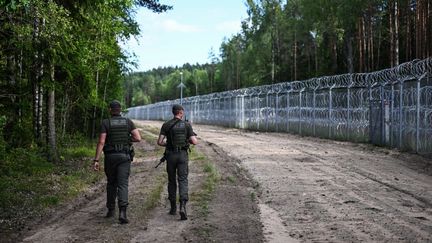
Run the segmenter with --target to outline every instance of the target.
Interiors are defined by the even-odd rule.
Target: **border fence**
[[[195,123],[215,125],[260,131],[294,133],[307,136],[313,136],[331,139],[359,142],[368,142],[379,145],[400,148],[398,149],[423,153],[432,153],[432,57],[422,60],[414,60],[389,69],[368,73],[357,73],[315,78],[307,80],[287,82],[191,97],[161,102],[148,105],[129,108],[127,116],[134,119],[151,120],[166,120],[172,117],[171,106],[176,103],[181,103],[185,108],[187,119]]]

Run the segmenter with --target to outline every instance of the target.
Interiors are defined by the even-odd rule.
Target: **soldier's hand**
[[[94,172],[95,171],[99,171],[100,169],[100,167],[99,162],[95,161],[94,160],[93,167]]]

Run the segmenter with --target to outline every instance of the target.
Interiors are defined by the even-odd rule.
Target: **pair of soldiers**
[[[104,164],[104,168],[107,179],[107,200],[106,205],[108,209],[106,217],[113,217],[115,210],[115,200],[118,199],[119,215],[119,223],[124,224],[129,222],[127,218],[126,210],[128,205],[128,182],[130,171],[130,165],[133,158],[131,142],[141,142],[141,137],[139,131],[131,120],[121,116],[121,106],[119,101],[113,101],[109,104],[109,108],[112,118],[103,120],[100,133],[93,165],[94,170],[99,171],[100,167],[99,160],[103,151],[105,155]],[[176,195],[177,187],[176,178],[177,176],[180,198],[180,215],[182,220],[187,220],[186,204],[188,200],[188,152],[189,144],[197,144],[197,138],[190,124],[182,120],[185,111],[181,105],[174,105],[172,108],[173,118],[163,124],[157,142],[158,145],[165,147],[165,156],[167,160],[168,186],[168,193],[171,207],[169,213],[174,216],[177,210],[176,199]]]

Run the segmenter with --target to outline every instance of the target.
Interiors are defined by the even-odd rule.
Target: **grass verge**
[[[196,202],[199,208],[199,213],[201,217],[207,217],[209,212],[209,204],[216,189],[217,185],[220,180],[220,175],[215,166],[212,162],[207,159],[204,155],[193,149],[190,155],[190,160],[191,160],[198,164],[205,174],[205,179],[202,186],[200,190],[191,194],[192,199]]]
[[[22,230],[28,221],[44,214],[48,208],[69,200],[103,178],[103,173],[94,173],[91,169],[91,159],[94,155],[94,143],[89,142],[78,142],[60,150],[60,162],[55,164],[48,162],[42,152],[36,149],[25,149],[17,148],[8,151],[5,159],[0,162],[0,230],[6,234]]]

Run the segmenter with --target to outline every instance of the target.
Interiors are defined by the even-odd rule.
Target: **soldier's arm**
[[[167,143],[166,144],[165,137],[166,139],[165,135],[160,134],[158,138],[157,143],[160,147],[161,146],[165,147]]]
[[[140,142],[141,140],[141,136],[138,129],[135,129],[131,131],[131,136],[132,134],[131,138],[132,142]]]
[[[99,138],[98,144],[97,144],[95,157],[93,161],[94,161],[93,168],[95,171],[99,171],[99,162],[103,148],[105,144],[106,136],[108,134],[104,133],[100,133]]]
[[[165,139],[166,137],[165,131],[166,129],[166,123],[162,125],[159,136],[157,142],[158,145],[164,147],[166,147],[167,143]]]
[[[198,144],[198,140],[197,139],[196,134],[193,130],[191,125],[189,124],[188,123],[187,128],[188,132],[187,133],[189,136],[189,143],[194,145]]]
[[[189,139],[189,143],[195,145],[199,144],[198,143],[198,141],[196,137],[196,136],[190,136]]]

